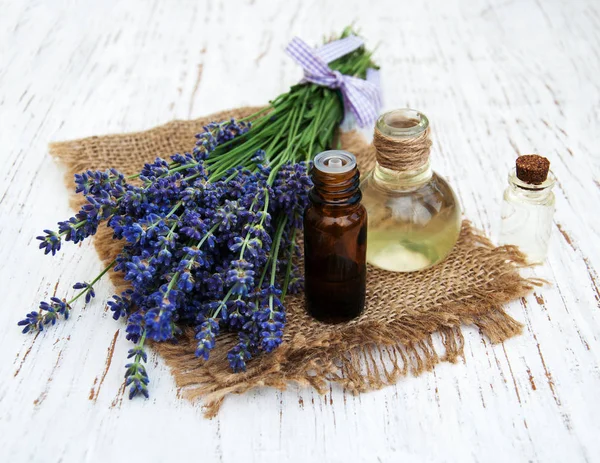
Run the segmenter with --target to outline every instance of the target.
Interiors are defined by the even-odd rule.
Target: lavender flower
[[[246,371],[246,362],[252,358],[251,351],[256,350],[250,336],[242,332],[238,334],[239,341],[237,345],[228,352],[227,357],[231,367],[234,372]]]
[[[107,302],[108,307],[113,313],[113,319],[117,320],[122,317],[127,316],[127,314],[131,312],[132,308],[130,296],[133,291],[131,290],[127,290],[119,295],[113,295],[111,300]]]
[[[85,291],[85,300],[86,304],[90,302],[92,298],[96,297],[95,296],[95,292],[92,285],[89,284],[85,282],[78,282],[72,287],[75,289],[84,289]]]
[[[201,357],[208,361],[210,350],[214,349],[216,336],[219,332],[219,326],[218,321],[214,318],[207,318],[198,327],[196,337],[198,341],[196,352],[196,356]]]
[[[128,358],[133,358],[133,361],[125,366],[126,370],[125,376],[126,380],[126,386],[130,386],[129,399],[131,399],[140,394],[148,398],[149,394],[147,388],[149,380],[146,370],[143,364],[147,362],[147,355],[144,349],[145,331],[141,336],[135,347],[128,351]]]
[[[51,230],[44,230],[45,235],[39,236],[35,238],[42,241],[39,246],[40,249],[44,249],[44,254],[52,253],[54,256],[58,250],[59,251],[61,247],[61,236],[57,233]]]
[[[76,177],[77,190],[86,196],[88,202],[75,217],[59,224],[59,234],[48,230],[40,239],[46,252],[57,252],[61,239],[77,242],[95,233],[100,222],[106,221],[115,238],[127,242],[114,263],[115,271],[121,272],[132,288],[114,297],[107,303],[114,319],[127,318],[127,339],[139,344],[129,353],[135,360],[127,366],[127,381],[131,388],[131,396],[147,394],[148,379],[143,363],[145,359],[140,346],[145,340],[164,341],[172,339],[181,331],[179,324],[196,323],[197,357],[208,359],[221,329],[238,331],[240,342],[228,355],[233,371],[242,371],[253,354],[261,350],[269,352],[281,344],[285,321],[284,307],[281,302],[283,278],[277,279],[276,273],[286,266],[287,248],[296,246],[290,241],[292,221],[305,207],[309,182],[304,165],[282,164],[276,176],[264,163],[267,154],[260,150],[253,153],[250,163],[261,163],[261,167],[254,171],[238,167],[224,171],[224,180],[211,181],[205,162],[211,152],[248,130],[247,126],[231,121],[221,124],[210,124],[199,137],[193,154],[175,154],[169,162],[159,158],[143,167],[139,176],[143,187],[130,185],[117,171],[88,171]],[[27,331],[55,323],[59,315],[68,316],[68,306],[57,298],[42,304],[39,312],[31,312],[20,324]],[[74,284],[88,303],[95,296],[94,281]],[[273,236],[278,242],[272,250]],[[272,217],[278,217],[275,226]]]
[[[54,325],[61,315],[65,320],[68,319],[71,308],[69,304],[65,301],[55,297],[51,297],[50,302],[41,301],[39,307],[39,312],[31,312],[26,315],[26,318],[18,322],[18,325],[24,327],[22,331],[24,333],[31,331],[43,331],[45,325]]]

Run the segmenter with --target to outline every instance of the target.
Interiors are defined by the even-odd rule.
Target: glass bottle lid
[[[384,135],[395,138],[410,138],[415,137],[424,132],[429,126],[429,120],[424,114],[416,110],[408,108],[403,108],[390,111],[380,116],[377,121],[376,128]]]
[[[325,173],[334,174],[346,173],[352,170],[356,167],[356,157],[347,151],[339,150],[329,150],[319,153],[314,160],[314,167],[320,171]]]

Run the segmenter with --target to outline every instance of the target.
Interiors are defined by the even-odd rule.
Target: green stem
[[[282,302],[286,295],[289,284],[291,271],[293,263],[293,256],[295,244],[295,240],[297,229],[298,228],[294,228],[290,242],[289,255],[285,276],[284,282],[282,290],[282,298],[281,296]]]
[[[146,330],[143,330],[142,335],[139,340],[137,344],[138,347],[143,347],[146,337]],[[141,360],[141,355],[137,354],[135,358],[137,363],[139,360]],[[139,359],[138,357],[139,355]]]
[[[220,303],[218,307],[214,313],[212,314],[211,318],[213,318],[217,317],[221,310],[229,299],[230,298],[233,291],[233,286],[228,292],[222,301],[220,301]]]
[[[200,248],[212,233],[217,229],[221,222],[218,222],[204,235],[202,239],[198,242],[197,247]],[[165,295],[169,293],[177,281],[180,275],[181,275],[181,271],[177,271],[173,276],[170,281],[166,291]],[[190,258],[191,262],[187,265],[190,269],[193,264],[194,258]],[[184,259],[189,257],[191,255],[187,253]]]
[[[325,97],[320,100],[320,106],[321,110],[319,111],[318,116],[313,122],[314,126],[305,159],[307,162],[311,160],[314,155],[313,152],[313,148],[315,141],[320,141],[317,136],[318,132],[322,129],[321,125],[323,120],[327,114],[331,111],[332,107],[336,104],[337,96],[333,92],[325,91]],[[343,118],[343,115],[339,116]],[[337,128],[337,123],[335,125]]]
[[[238,121],[244,121],[244,122],[255,118],[267,111],[271,109],[270,106],[266,106],[258,111],[243,118],[238,119]]]
[[[175,221],[169,230],[168,237],[169,235],[169,237],[173,235],[175,229],[179,223],[176,221]]]
[[[212,233],[218,228],[221,223],[222,222],[218,222],[208,231],[198,244],[198,248],[200,248]]]
[[[286,130],[288,125],[292,119],[295,111],[294,109],[291,114],[287,117],[285,118],[285,122],[283,126],[277,133],[275,137],[267,149],[267,152],[271,152],[276,145],[276,144],[283,135],[285,130]]]
[[[116,259],[115,259],[104,269],[103,269],[101,273],[96,276],[89,285],[75,296],[69,301],[66,303],[69,305],[76,301],[76,300],[84,294],[91,290],[94,284],[102,278],[116,263]]]
[[[248,243],[249,243],[250,231],[248,231],[245,236],[244,241],[241,248],[239,258],[240,260],[243,259],[244,253]],[[253,201],[249,209],[250,212],[252,212],[258,200],[257,196]],[[264,209],[265,211],[268,206],[268,192],[266,195],[266,205]],[[264,221],[264,214],[261,220],[260,224],[261,226]],[[266,189],[265,192],[267,191]]]
[[[283,220],[280,223],[277,230],[275,239],[276,243],[275,244],[275,248],[273,254],[274,258],[273,259],[271,271],[271,279],[269,283],[274,284],[275,280],[277,261],[277,257],[278,257],[281,240],[285,226],[287,222],[287,216],[284,216]]]
[[[295,152],[299,149],[300,144],[295,144],[291,142],[296,138],[301,123],[305,117],[304,113],[306,106],[309,94],[311,93],[309,87],[309,90],[304,92],[304,97],[302,101],[302,105],[299,112],[301,116],[299,117],[296,125],[293,130],[288,139],[289,158],[284,159],[287,161],[293,160]]]
[[[287,216],[284,216],[282,221],[279,224],[276,232],[275,241],[275,248],[273,253],[270,282],[271,286],[274,285],[275,281],[279,250],[284,229],[287,222]],[[270,318],[272,318],[273,314],[273,295],[269,295]]]
[[[74,224],[73,228],[78,229],[84,224],[88,221],[84,220],[79,222],[75,224]],[[62,232],[57,236],[61,237],[69,232],[69,230],[66,230]]]

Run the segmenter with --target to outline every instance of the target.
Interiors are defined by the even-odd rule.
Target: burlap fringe
[[[298,328],[288,327],[288,333],[294,333],[273,353],[250,360],[246,373],[234,374],[228,369],[226,354],[236,341],[235,335],[225,334],[220,337],[209,361],[203,363],[194,355],[195,347],[193,331],[189,328],[177,343],[152,344],[170,368],[183,397],[193,400],[202,399],[207,417],[215,416],[227,395],[265,386],[285,390],[289,385],[310,386],[324,394],[332,382],[353,393],[375,390],[396,383],[398,379],[409,374],[417,375],[430,370],[441,361],[456,362],[463,356],[463,339],[461,325],[474,325],[495,344],[521,333],[522,325],[505,313],[501,306],[510,300],[521,297],[544,281],[519,277],[518,270],[527,265],[524,257],[517,248],[510,246],[496,247],[465,220],[460,239],[473,248],[486,248],[486,270],[494,269],[493,275],[482,277],[488,283],[449,303],[447,298],[426,312],[413,311],[383,318],[373,318],[343,329],[322,329],[320,335],[307,340]],[[66,164],[65,184],[72,189],[74,174],[89,169],[117,168],[126,173],[134,173],[148,160],[188,150],[193,146],[194,134],[210,121],[248,116],[261,108],[241,108],[190,121],[175,121],[145,132],[97,137],[50,144],[50,153]],[[375,162],[374,149],[357,133],[352,132],[342,135],[342,147],[357,154],[361,170],[368,171]],[[95,238],[95,246],[103,262],[108,263],[120,252],[123,243],[113,240],[110,229],[102,226]],[[128,286],[119,273],[110,273],[118,293]],[[75,209],[81,205],[82,198],[73,196],[70,202]],[[294,300],[294,310],[298,310],[300,301]]]

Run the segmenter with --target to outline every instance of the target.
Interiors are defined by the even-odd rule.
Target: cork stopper
[[[516,161],[516,172],[517,178],[526,183],[537,185],[541,184],[547,179],[550,165],[549,160],[544,157],[534,154],[532,155],[523,155],[518,157]]]

